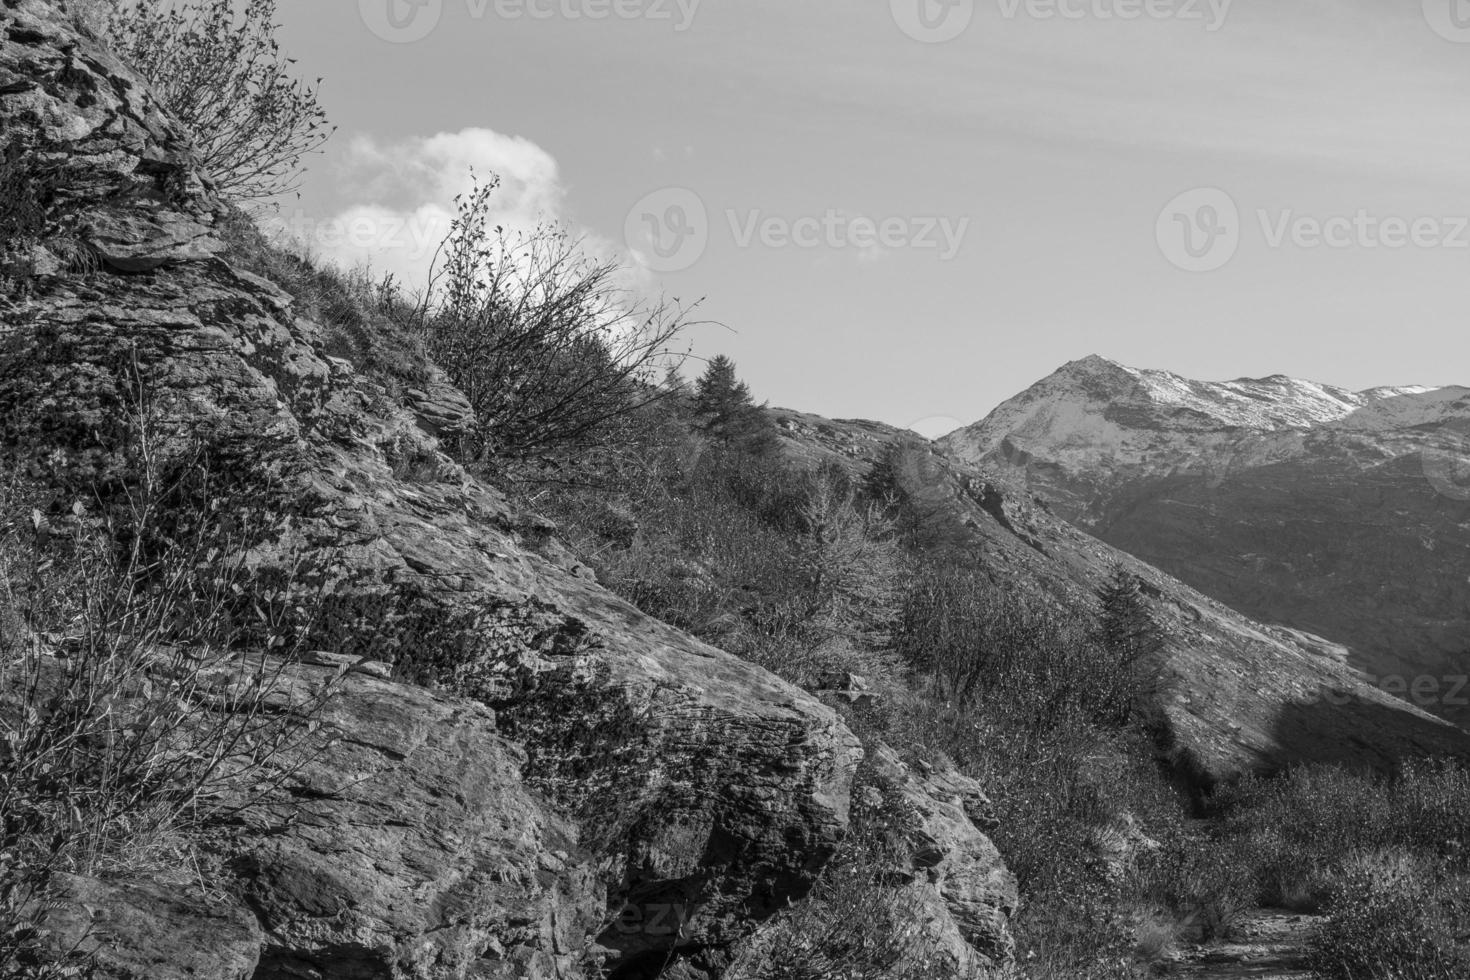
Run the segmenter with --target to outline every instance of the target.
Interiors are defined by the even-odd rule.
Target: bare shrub
[[[1143,872],[1148,897],[1179,913],[1205,941],[1227,938],[1242,913],[1255,906],[1256,895],[1250,867],[1240,861],[1239,855],[1228,842],[1208,835],[1183,835],[1150,859]]]
[[[457,200],[458,215],[439,255],[418,323],[428,352],[467,397],[475,412],[475,427],[456,446],[461,463],[475,467],[556,469],[617,442],[618,427],[641,409],[669,394],[660,381],[677,356],[671,345],[689,323],[689,310],[674,301],[642,302],[623,285],[625,272],[616,262],[593,257],[585,242],[556,227],[543,226],[525,234],[508,232],[491,224],[490,200],[499,183],[493,178]]]
[[[1086,625],[1044,603],[1023,598],[967,569],[946,562],[930,566],[914,576],[903,605],[897,648],[921,671],[936,679],[945,697],[964,704],[987,692],[1000,694],[1011,712],[1029,712],[1028,727],[1040,729],[1076,711],[1103,726],[1121,727],[1147,699],[1150,689],[1140,665],[1128,650],[1114,650],[1096,643]]]
[[[287,694],[281,682],[295,642],[280,627],[310,620],[312,573],[280,576],[270,585],[249,569],[248,550],[276,528],[280,515],[227,491],[210,473],[207,453],[163,430],[146,398],[138,395],[130,453],[133,479],[112,496],[57,509],[39,491],[12,480],[0,504],[0,753],[0,938],[0,971],[14,970],[38,939],[35,929],[53,875],[65,872],[107,877],[175,873],[192,865],[196,836],[218,819],[249,807],[295,771],[330,684],[306,704]]]
[[[168,5],[146,0],[121,0],[107,28],[115,52],[148,79],[164,107],[190,132],[201,168],[225,198],[240,203],[261,202],[294,191],[302,175],[302,158],[320,148],[333,132],[317,97],[318,85],[297,78],[294,62],[283,53],[277,39],[276,0],[245,0],[239,17],[235,0],[186,0]]]
[[[901,559],[894,525],[875,504],[860,500],[854,487],[838,473],[820,472],[810,475],[807,497],[799,512],[803,527],[797,538],[797,561],[803,578],[801,619],[819,642],[834,640],[869,648],[887,646],[896,623],[900,596]]]

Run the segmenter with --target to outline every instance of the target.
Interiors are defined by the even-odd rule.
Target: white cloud
[[[495,175],[501,183],[490,199],[490,220],[512,232],[527,231],[543,223],[564,223],[565,194],[556,160],[533,141],[480,128],[469,129],[384,145],[368,135],[359,135],[349,143],[338,177],[346,199],[358,201],[325,221],[283,217],[273,220],[276,230],[318,256],[346,267],[369,265],[375,274],[392,273],[411,292],[426,284],[435,251],[448,232],[455,213],[454,197],[471,193],[477,177],[482,184]]]

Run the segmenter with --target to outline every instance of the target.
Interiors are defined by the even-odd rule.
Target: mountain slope
[[[1453,719],[1470,719],[1470,693],[1463,684],[1470,639],[1470,487],[1465,481],[1470,450],[1470,388],[1379,388],[1357,392],[1281,377],[1208,384],[1093,357],[1072,363],[942,442],[956,456],[1041,495],[1060,516],[1255,618],[1318,634],[1349,648],[1352,661],[1393,694],[1407,691],[1421,705]]]
[[[1260,624],[1063,521],[1027,493],[912,435],[870,422],[836,421],[780,410],[777,419],[792,451],[810,460],[837,463],[856,473],[866,472],[891,446],[900,446],[897,469],[905,488],[976,555],[976,564],[992,578],[1073,611],[1091,611],[1095,592],[1120,564],[1142,577],[1152,610],[1170,632],[1159,697],[1174,750],[1207,781],[1308,761],[1389,767],[1404,756],[1423,752],[1463,754],[1470,748],[1470,735],[1367,684],[1349,663],[1346,649],[1301,631]]]

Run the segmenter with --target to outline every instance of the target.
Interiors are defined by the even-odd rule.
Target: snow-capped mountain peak
[[[1020,419],[1012,409],[1018,401],[1033,406],[1043,402],[1106,403],[1114,409],[1127,405],[1135,426],[1151,413],[1159,424],[1190,429],[1240,429],[1267,432],[1311,428],[1341,420],[1376,402],[1412,395],[1426,395],[1436,390],[1423,387],[1381,387],[1359,392],[1279,374],[1257,379],[1245,378],[1220,382],[1196,381],[1168,371],[1132,368],[1096,355],[1071,362],[997,411],[1014,432]],[[994,414],[981,425],[999,420]]]

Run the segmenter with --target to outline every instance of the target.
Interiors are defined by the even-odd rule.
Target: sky
[[[584,238],[589,251],[631,263],[639,289],[701,303],[689,340],[696,356],[730,355],[760,400],[832,417],[875,419],[935,435],[973,421],[1066,362],[1090,354],[1212,381],[1281,373],[1353,388],[1470,382],[1470,0],[279,0],[283,44],[305,74],[322,77],[321,98],[338,131],[276,219],[321,256],[422,282],[456,195],[471,187],[471,173],[499,175],[496,220],[516,229],[554,221]]]

